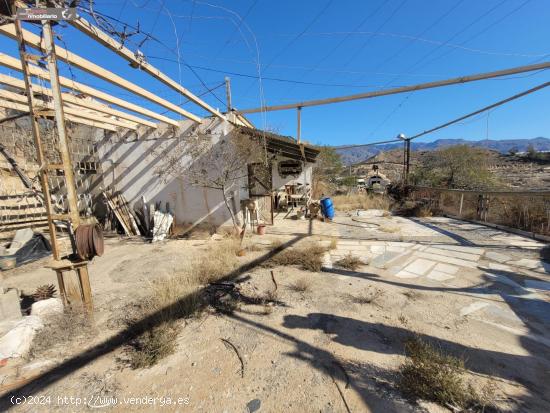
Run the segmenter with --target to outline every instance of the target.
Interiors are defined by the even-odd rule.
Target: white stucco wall
[[[303,184],[306,183],[311,185],[312,180],[313,164],[307,163],[303,166],[301,175],[295,176],[288,176],[284,177],[280,176],[278,166],[278,162],[288,158],[284,158],[279,156],[274,161],[272,165],[272,182],[274,190],[284,190],[284,186],[288,184],[292,184],[299,183]]]
[[[142,130],[137,133],[131,132],[124,136],[112,136],[97,147],[103,170],[103,188],[111,187],[121,192],[132,207],[144,197],[147,203],[154,204],[160,202],[163,209],[168,202],[173,213],[177,224],[209,224],[213,226],[231,225],[231,217],[224,202],[221,191],[217,190],[193,186],[184,173],[179,176],[170,176],[162,178],[159,175],[170,156],[177,152],[177,148],[185,137],[192,133],[193,121],[184,121],[176,132],[170,127],[164,127],[157,130]],[[211,137],[213,145],[229,134],[233,128],[231,124],[215,119],[205,119],[198,131]],[[247,166],[243,164],[242,177],[231,189],[234,195],[232,204],[236,212],[240,212],[240,200],[248,198]],[[298,177],[290,177],[283,178],[278,175],[277,162],[273,162],[273,188],[283,187],[287,183],[298,180],[302,183],[306,182],[311,183],[312,164],[308,164],[303,173]],[[182,166],[188,165],[193,160],[182,157],[180,161]]]

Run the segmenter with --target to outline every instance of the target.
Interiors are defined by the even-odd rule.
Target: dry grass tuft
[[[256,252],[264,250],[264,248],[259,244],[251,244],[245,248],[247,249],[245,250],[252,252]]]
[[[134,311],[129,313],[126,321],[130,329],[146,319],[146,331],[130,340],[127,352],[129,365],[133,368],[143,368],[152,366],[158,361],[174,352],[176,348],[176,341],[179,329],[178,320],[192,317],[201,312],[203,304],[194,280],[183,273],[160,279],[154,282],[151,287],[152,291],[151,295],[134,307]]]
[[[199,289],[201,285],[214,282],[225,276],[237,267],[238,261],[236,254],[241,248],[238,240],[231,237],[213,243],[187,270],[157,280],[151,284],[151,294],[145,299],[139,302],[126,316],[126,323],[131,331],[133,327],[142,326],[145,321],[145,331],[130,340],[127,349],[128,363],[133,368],[143,368],[152,366],[163,358],[173,353],[176,348],[176,340],[180,328],[179,320],[190,318],[200,313],[205,305],[200,295]]]
[[[389,198],[383,195],[363,194],[353,194],[351,195],[337,195],[332,198],[335,208],[336,209],[342,211],[348,211],[360,209],[379,209],[388,211],[390,208],[390,202]]]
[[[337,247],[338,243],[338,239],[336,238],[332,238],[330,241],[329,249],[331,250],[335,250]]]
[[[64,313],[50,315],[44,321],[44,327],[38,331],[32,342],[30,353],[33,357],[42,357],[50,355],[59,355],[59,350],[60,346],[67,347],[67,343],[88,341],[94,335],[95,331],[90,319],[83,310],[75,309],[67,309]]]
[[[323,255],[327,252],[327,248],[314,244],[306,245],[286,250],[276,255],[264,263],[264,266],[268,267],[283,266],[291,266],[295,265],[302,269],[307,271],[318,272],[321,270],[323,262]]]
[[[403,296],[404,295],[409,299],[413,301],[415,301],[422,298],[423,294],[417,291],[412,290],[408,290],[408,291],[403,292]]]
[[[394,233],[399,232],[399,227],[395,225],[382,225],[377,229],[380,231],[387,233]]]
[[[346,294],[344,297],[353,303],[358,304],[373,304],[377,305],[378,300],[382,297],[383,291],[377,288],[371,287],[369,286],[366,290],[358,294],[354,295],[350,294]]]
[[[293,283],[289,285],[289,289],[296,292],[306,292],[310,291],[312,286],[312,282],[311,279],[307,278],[304,277],[299,279]]]
[[[400,369],[400,388],[405,395],[413,399],[422,399],[435,402],[443,406],[451,408],[456,411],[489,411],[493,405],[489,391],[484,391],[481,396],[469,385],[464,382],[463,377],[466,371],[463,360],[448,354],[426,342],[418,338],[414,338],[406,342],[405,349],[407,359]]]
[[[364,265],[363,261],[357,257],[352,255],[353,254],[349,253],[344,258],[337,260],[334,264],[341,268],[348,269],[354,271],[361,266]]]
[[[228,238],[211,245],[205,253],[205,257],[196,262],[192,267],[192,274],[200,284],[204,285],[216,281],[225,276],[237,267],[238,263],[237,254],[241,247],[239,241],[234,238]]]

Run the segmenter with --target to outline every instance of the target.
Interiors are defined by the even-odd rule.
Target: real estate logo
[[[77,17],[76,8],[18,8],[17,11],[16,18],[20,20],[31,20],[29,21],[38,20],[75,20]]]

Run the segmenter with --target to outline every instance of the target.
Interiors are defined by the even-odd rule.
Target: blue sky
[[[121,0],[95,2],[98,11],[149,32],[160,41],[148,40],[140,46],[149,61],[197,94],[222,84],[226,74],[231,77],[234,107],[241,108],[258,107],[263,98],[268,105],[349,94],[519,66],[549,60],[550,40],[550,0],[314,0],[291,1],[244,0]],[[550,80],[550,70],[411,93],[303,109],[302,114],[302,136],[311,142],[336,145],[365,143],[393,138],[399,133],[411,135]],[[423,138],[427,141],[441,138],[498,139],[550,137],[550,87],[514,102]],[[185,101],[169,88],[145,74],[130,68],[125,61],[71,28],[57,26],[57,30],[67,48],[176,103]],[[296,112],[292,110],[248,115],[259,128],[267,127],[294,137],[296,133]],[[160,112],[166,110],[73,68],[60,65],[62,74]],[[225,90],[220,87],[202,97],[212,105],[224,110]],[[13,41],[1,38],[0,50],[16,57],[16,47]],[[201,115],[206,113],[196,106],[187,103],[184,108]],[[129,47],[134,49],[144,36],[138,35],[130,39]],[[260,83],[257,78],[259,69],[264,80]],[[175,119],[181,118],[178,114],[168,113]],[[194,66],[195,74],[186,65]]]

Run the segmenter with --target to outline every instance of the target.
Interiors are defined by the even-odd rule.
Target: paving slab
[[[382,254],[381,254],[376,257],[371,261],[371,265],[377,268],[382,268],[380,269],[386,268],[387,264],[397,258],[404,255],[397,252],[387,251]]]
[[[513,271],[511,267],[507,265],[498,263],[489,263],[489,268],[492,269],[496,270],[512,272]]]
[[[456,277],[440,271],[434,270],[432,270],[427,276],[429,279],[437,281],[446,281],[454,278]]]
[[[420,275],[403,270],[402,270],[395,274],[396,277],[401,278],[419,278],[420,276]]]
[[[541,290],[550,291],[550,282],[537,280],[525,280],[524,284],[527,288]]]
[[[476,255],[468,253],[461,252],[447,249],[443,249],[436,247],[431,247],[424,250],[425,252],[430,253],[456,258],[472,261],[478,261],[481,255]]]
[[[466,246],[453,245],[437,244],[439,245],[434,245],[435,248],[442,249],[466,253],[468,254],[481,255],[483,254],[485,250],[483,248]]]
[[[507,255],[492,251],[488,251],[485,253],[485,257],[491,260],[501,263],[503,263],[512,259],[509,255]]]
[[[463,308],[459,311],[461,316],[465,316],[477,311],[478,311],[490,305],[490,304],[486,302],[476,301]]]
[[[532,269],[539,267],[543,266],[542,265],[540,260],[532,259],[524,259],[526,258],[515,261],[511,261],[510,264],[527,268]]]
[[[472,261],[449,257],[444,256],[436,254],[421,251],[417,251],[413,254],[419,257],[451,264],[464,267],[473,268],[477,268],[477,263]]]
[[[421,275],[425,275],[431,268],[435,266],[436,262],[424,259],[417,259],[410,264],[404,268],[405,271],[416,274]]]
[[[458,267],[452,265],[441,263],[437,263],[434,269],[436,271],[446,273],[444,274],[454,275],[458,272]]]

